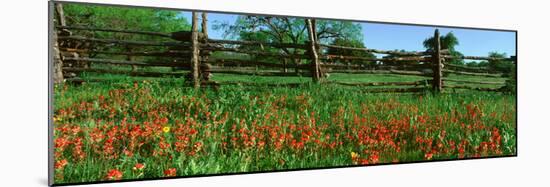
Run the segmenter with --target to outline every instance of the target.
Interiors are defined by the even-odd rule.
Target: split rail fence
[[[250,82],[230,81],[211,81],[211,74],[227,74],[265,76],[292,76],[311,77],[313,82],[324,84],[332,84],[369,87],[370,92],[423,92],[427,90],[440,92],[444,89],[470,89],[484,91],[501,91],[506,82],[488,82],[445,78],[444,73],[481,77],[503,77],[502,73],[491,71],[485,67],[472,67],[449,64],[448,61],[456,57],[450,56],[448,51],[441,49],[438,29],[434,31],[435,51],[410,52],[370,49],[321,44],[317,39],[314,19],[305,19],[304,23],[308,33],[308,43],[274,43],[212,39],[208,37],[206,13],[202,13],[202,20],[199,27],[199,13],[192,12],[192,27],[190,31],[181,31],[170,33],[164,33],[81,26],[69,26],[65,23],[62,6],[56,6],[55,44],[54,77],[56,83],[67,81],[80,82],[79,73],[88,72],[150,77],[175,77],[184,78],[188,85],[196,87],[231,85],[258,85]],[[369,82],[357,83],[330,81],[325,80],[332,73],[365,74],[388,74],[424,77],[421,81],[399,82]],[[159,41],[139,41],[108,38],[98,38],[72,34],[76,31],[122,33],[130,35],[141,35],[158,37]],[[225,58],[212,58],[211,54],[216,51],[222,51],[227,53],[246,54],[257,57],[279,59],[281,63],[266,62],[261,60],[249,60]],[[342,50],[357,51],[389,55],[392,57],[378,58],[369,58],[357,56],[331,55],[325,53],[330,48]],[[130,66],[133,70],[121,70],[101,68],[94,68],[89,64],[104,64]],[[157,71],[138,71],[140,67],[169,67],[184,71],[163,72]],[[496,58],[473,56],[462,56],[461,59],[486,60],[503,60],[516,61],[516,57],[506,58]],[[123,46],[130,50],[124,52],[103,50],[91,46]],[[155,62],[136,61],[134,57],[159,57],[170,60]],[[301,53],[287,54],[266,49],[294,49]],[[266,85],[291,86],[298,86],[303,83],[270,83]],[[96,58],[89,54],[101,54],[105,56],[117,56],[120,58]],[[370,65],[348,63],[352,61],[371,62]],[[475,85],[496,85],[496,88],[479,87]],[[157,47],[156,51],[144,49],[152,46]],[[120,56],[127,58],[121,61]],[[248,50],[252,47],[257,50]]]

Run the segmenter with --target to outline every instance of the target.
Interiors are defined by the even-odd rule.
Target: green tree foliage
[[[460,44],[458,38],[451,32],[450,32],[445,35],[440,36],[440,41],[441,49],[445,49],[449,50],[450,55],[452,56],[459,57],[464,55],[458,51],[454,48]],[[423,42],[423,46],[429,51],[433,51],[435,48],[435,41],[434,37],[426,38]],[[453,59],[449,62],[452,64],[457,64],[461,65],[464,64],[464,60],[460,59]]]
[[[338,55],[349,56],[360,57],[371,58],[375,58],[377,57],[373,54],[365,51],[351,50],[333,48],[329,48],[326,53],[330,55]],[[365,47],[362,41],[354,40],[343,38],[335,38],[331,43],[331,45],[335,45],[342,46],[360,48],[365,48]],[[366,64],[370,65],[374,64],[374,62],[370,62],[366,63],[366,61],[353,59],[354,60],[349,60],[348,62],[355,64]],[[342,63],[345,61],[339,60],[334,60],[334,62],[338,62]]]
[[[249,39],[256,41],[287,43],[305,43],[308,39],[308,34],[304,19],[300,18],[261,16],[239,16],[234,24],[223,23],[215,25],[215,29],[221,29],[225,30],[225,37],[244,40]],[[316,20],[316,29],[317,37],[321,43],[328,43],[337,38],[344,38],[350,40],[363,41],[362,29],[361,25],[353,22],[345,21]]]
[[[119,7],[113,6],[98,6],[92,5],[66,4],[64,7],[65,15],[67,18],[68,25],[82,25],[103,28],[110,28],[159,32],[171,32],[191,29],[187,20],[176,11],[142,8]],[[100,35],[108,35],[113,33],[101,32],[96,32]],[[136,37],[147,38],[148,36],[133,35],[132,37]],[[123,35],[120,33],[116,33],[115,35]]]
[[[307,42],[308,36],[305,20],[301,18],[278,17],[264,16],[239,16],[233,25],[225,23],[215,25],[214,29],[221,29],[225,30],[224,36],[230,38],[253,41],[281,43],[303,44]],[[337,21],[317,20],[316,25],[317,37],[320,43],[330,43],[339,38],[351,41],[362,41],[363,38],[361,25],[355,23],[343,21]],[[275,48],[265,47],[261,48],[255,47],[249,47],[248,50],[259,50],[273,52],[279,52],[283,54],[292,55],[304,53],[304,49],[284,48]],[[295,63],[300,62],[297,59]]]
[[[508,74],[512,73],[514,67],[514,63],[512,61],[508,60],[489,60],[488,62],[488,66],[491,70]],[[490,52],[488,55],[489,57],[494,58],[508,58],[507,54],[506,53]]]
[[[417,61],[387,61],[382,63],[385,65],[404,65],[419,64],[419,62]],[[392,54],[388,54],[381,58],[383,58],[388,59],[401,57],[402,56]],[[402,49],[395,49],[392,51],[399,52],[407,52],[406,50]]]
[[[145,8],[137,8],[109,6],[83,5],[79,4],[64,4],[64,9],[67,25],[74,26],[82,26],[102,28],[107,28],[144,31],[159,32],[163,32],[167,33],[177,31],[186,30],[190,30],[190,25],[186,19],[177,11],[164,10]],[[152,41],[166,41],[171,39],[162,37],[133,34],[106,32],[95,32],[74,30],[72,34],[83,36],[98,38],[125,40]],[[115,45],[111,46],[99,45],[94,45],[89,47],[104,51],[127,51],[162,50],[166,47],[140,47],[136,50],[135,47]],[[160,60],[155,57],[149,58],[143,57],[139,57],[139,60]],[[94,57],[97,54],[89,54]]]
[[[504,77],[505,76],[510,78],[506,80],[506,85],[503,89],[511,93],[516,93],[516,66],[515,66],[513,61],[507,60],[489,60],[488,62],[488,66],[491,71],[494,71],[504,73]],[[505,53],[494,52],[490,52],[488,56],[492,58],[508,58],[507,54]]]
[[[482,61],[475,61],[465,62],[465,65],[471,67],[488,67],[489,62],[485,60],[480,60]]]
[[[363,39],[364,39],[362,31],[362,25],[348,21],[337,21],[321,20],[317,20],[316,23],[317,37],[320,43],[334,43],[334,40],[339,39],[342,41],[350,41],[353,45],[365,47],[362,43]]]

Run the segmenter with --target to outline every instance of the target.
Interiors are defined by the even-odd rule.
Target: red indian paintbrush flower
[[[136,163],[134,167],[133,166],[133,170],[143,170],[145,166],[144,164],[140,163]]]
[[[122,172],[116,169],[110,169],[106,177],[109,180],[120,180],[122,178],[123,174]]]
[[[57,149],[62,150],[70,144],[70,142],[67,138],[59,137],[54,140],[56,150]]]
[[[371,163],[375,164],[379,162],[379,156],[378,152],[375,152],[369,156],[369,159]]]
[[[429,152],[427,153],[425,153],[425,159],[430,160],[432,159],[433,155],[433,153]]]
[[[57,161],[56,161],[55,165],[55,169],[61,169],[65,167],[68,163],[69,162],[65,159]]]
[[[164,175],[168,177],[175,176],[176,176],[176,170],[177,172],[176,168],[170,168],[164,171]]]

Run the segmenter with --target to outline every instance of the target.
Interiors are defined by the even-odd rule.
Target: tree
[[[482,60],[478,61],[474,61],[466,62],[465,65],[471,67],[488,67],[489,62],[485,60]]]
[[[502,72],[507,78],[505,86],[501,89],[510,93],[516,93],[516,78],[517,80],[516,73],[516,67],[513,61],[507,60],[489,60],[488,62],[488,66],[491,71],[493,71]],[[490,57],[499,59],[508,58],[507,53],[491,52],[487,55]]]
[[[394,66],[404,65],[419,64],[419,61],[386,61],[382,63],[385,65]],[[395,58],[402,57],[402,55],[389,54],[382,57],[382,58],[386,59],[390,59]],[[394,49],[393,51],[397,52],[401,52],[402,53],[407,52],[406,50],[402,49]]]
[[[68,25],[77,26],[85,26],[89,27],[106,28],[147,31],[156,32],[166,32],[166,33],[184,30],[190,30],[191,27],[187,20],[177,11],[164,10],[144,8],[117,7],[111,6],[82,5],[78,4],[64,4],[64,10]],[[107,32],[93,32],[87,31],[75,30],[72,32],[76,35],[98,38],[105,38],[122,40],[161,41],[167,41],[172,39],[145,35]],[[111,46],[90,44],[87,48],[96,49],[100,51],[121,52],[128,52],[137,50],[130,46]],[[157,57],[139,57],[128,56],[124,57],[118,57],[125,60],[148,61],[161,61],[165,58]],[[148,50],[162,50],[166,47],[156,46],[146,46],[139,49]],[[102,55],[90,53],[91,57]]]
[[[190,30],[191,26],[185,18],[179,15],[178,11],[163,10],[144,8],[116,7],[110,6],[83,5],[76,4],[67,4],[64,6],[65,14],[67,17],[68,25],[82,25],[94,27],[109,28],[150,31],[155,32],[171,32],[185,30]],[[97,32],[95,33],[99,36],[108,36],[112,35],[119,36],[125,34],[121,33]],[[134,37],[143,39],[153,37],[155,36],[131,35]]]
[[[240,39],[247,39],[246,37],[252,32],[263,33],[255,36],[261,36],[264,38],[247,38],[250,39],[260,39],[264,42],[295,43],[295,44],[304,43],[307,39],[305,20],[301,18],[278,17],[264,16],[239,16],[233,25],[222,23],[214,26],[214,29],[225,29],[225,37]],[[361,32],[362,28],[360,24],[347,21],[316,20],[316,38],[322,43],[328,43],[337,38],[343,38],[353,40],[362,41],[363,37]]]
[[[225,29],[225,37],[233,38],[243,40],[247,40],[265,42],[283,43],[302,44],[306,43],[308,37],[306,27],[305,20],[301,18],[278,17],[264,16],[239,16],[233,25],[225,23],[215,25],[214,29]],[[316,33],[316,37],[320,43],[329,43],[338,38],[342,38],[350,40],[362,41],[361,25],[355,23],[344,21],[337,21],[317,20],[315,25]],[[265,47],[261,49],[254,47],[248,50],[260,50],[274,52],[279,52],[288,55],[296,55],[306,52],[304,49],[288,48],[277,48]],[[302,59],[293,59],[294,64],[299,64]]]
[[[489,60],[488,62],[488,66],[490,70],[495,71],[501,72],[506,74],[510,74],[514,69],[514,64],[512,61],[506,60]],[[488,55],[489,57],[494,58],[508,58],[506,53],[492,52],[491,51]]]
[[[459,45],[459,41],[457,37],[451,32],[450,32],[445,35],[440,36],[440,41],[441,49],[446,49],[449,51],[450,55],[456,57],[460,57],[464,55],[456,50],[455,47]],[[435,47],[435,41],[434,37],[426,38],[423,42],[423,46],[429,51],[434,51]],[[453,59],[448,63],[455,64],[460,64],[460,65],[464,64],[464,60],[460,59]]]

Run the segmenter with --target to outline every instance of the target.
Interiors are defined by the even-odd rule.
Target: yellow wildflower
[[[62,118],[60,117],[55,117],[54,115],[53,120],[55,122],[61,122],[62,120]]]
[[[164,126],[162,130],[166,133],[170,132],[170,127],[169,126],[165,126],[165,128]]]
[[[354,160],[358,158],[359,158],[360,155],[359,154],[355,152],[351,152],[351,156],[352,160]]]

